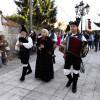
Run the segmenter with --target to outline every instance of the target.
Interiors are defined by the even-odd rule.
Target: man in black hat
[[[68,51],[69,49],[68,48],[70,47],[67,47],[68,45],[66,44],[70,41],[67,40],[70,39],[71,36],[78,38],[79,40],[86,41],[85,37],[81,34],[79,32],[78,26],[80,21],[79,20],[79,19],[73,22],[70,22],[71,33],[68,34],[65,39],[62,43],[63,44],[65,44],[66,45],[66,55],[67,55],[65,59],[65,63],[64,70],[63,70],[65,75],[66,75],[69,80],[68,81],[66,85],[66,87],[69,87],[71,84],[72,82],[72,92],[75,93],[77,92],[77,83],[79,75],[80,69],[81,57],[79,57]],[[72,78],[70,67],[71,69],[71,65],[73,65],[73,76]],[[76,40],[74,43],[74,47],[76,44]],[[85,48],[85,53],[87,51]],[[80,49],[80,46],[79,47]]]
[[[65,34],[63,34],[61,41],[64,41],[65,38],[68,33],[70,33],[70,25],[67,25],[67,27],[65,31]]]
[[[32,48],[33,44],[31,37],[30,38],[27,34],[27,31],[23,25],[22,26],[21,33],[16,43],[16,45],[15,49],[18,50],[19,48],[19,51],[21,62],[23,65],[22,75],[20,79],[20,81],[24,81],[25,79],[25,75],[32,73],[32,72],[29,62],[29,49]]]

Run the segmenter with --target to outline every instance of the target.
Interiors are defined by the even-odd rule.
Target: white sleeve
[[[64,39],[64,36],[63,34],[61,41],[61,43]]]
[[[66,37],[63,39],[66,40]]]
[[[82,41],[88,41],[86,39],[82,34]],[[89,47],[87,46],[89,45],[85,45],[85,48]]]
[[[85,37],[82,35],[82,41],[87,41]]]
[[[18,46],[17,46],[19,43],[18,39],[15,46],[15,50],[19,50]]]
[[[57,42],[57,36],[54,32],[54,41]]]
[[[32,48],[33,44],[31,37],[28,37],[28,43],[23,43],[23,46],[28,49]]]
[[[67,34],[65,38],[64,39],[65,41],[68,36]]]

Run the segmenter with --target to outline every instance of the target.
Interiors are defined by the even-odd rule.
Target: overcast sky
[[[55,0],[55,4],[57,7],[57,13],[58,11],[57,17],[58,21],[64,22],[64,23],[68,24],[69,21],[74,21],[75,19],[76,14],[75,13],[75,8],[76,4],[79,4],[81,0]],[[89,18],[89,20],[90,18],[92,22],[97,21],[95,22],[100,22],[100,17],[97,15],[100,14],[100,0],[83,0],[83,1],[85,4],[86,6],[87,2],[90,6],[90,10],[89,14],[84,16],[83,18],[83,22],[85,22],[85,20]],[[4,15],[9,15],[18,13],[17,12],[17,7],[14,2],[14,0],[1,0],[0,5],[0,10],[2,10]],[[93,29],[96,28],[96,27],[93,23],[92,26]],[[84,28],[84,25],[83,26]]]

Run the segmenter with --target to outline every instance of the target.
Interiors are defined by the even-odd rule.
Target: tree
[[[25,24],[26,24],[25,19],[22,15],[13,15],[9,16],[4,16],[10,20],[20,24],[20,25]]]
[[[33,24],[37,26],[38,27],[39,25],[40,27],[43,20],[42,15],[42,10],[41,6],[42,0],[40,0],[36,1],[38,0],[34,0],[33,7]]]
[[[54,5],[55,1],[53,1],[55,0],[51,1],[51,6],[49,12],[49,16],[48,14],[49,18],[49,24],[55,25],[53,24],[56,23],[57,20],[56,19],[57,11],[57,7],[54,7]]]
[[[94,22],[95,25],[99,27],[100,27],[100,22],[98,23],[99,22]],[[100,14],[97,15],[100,16]]]
[[[17,10],[19,15],[23,15],[21,16],[25,17],[26,22],[28,23],[29,21],[29,1],[31,0],[18,0],[20,1],[15,1],[15,3],[18,7]],[[35,0],[34,1],[38,1],[36,0]],[[33,2],[35,3],[37,2]],[[34,7],[33,6],[33,8],[34,8]]]
[[[54,6],[55,0],[33,0],[33,14],[32,12],[33,18],[33,24],[37,26],[41,26],[51,24],[49,25],[53,25],[56,21],[57,7]],[[25,19],[29,20],[29,1],[31,0],[18,0],[22,3],[20,3],[16,1],[15,2],[18,7],[18,14],[20,14],[25,17]]]

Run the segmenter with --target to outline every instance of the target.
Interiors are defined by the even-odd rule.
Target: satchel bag
[[[65,47],[62,45],[59,46],[59,51],[63,53],[65,53]]]
[[[53,44],[53,49],[55,49],[56,48],[56,44]]]

